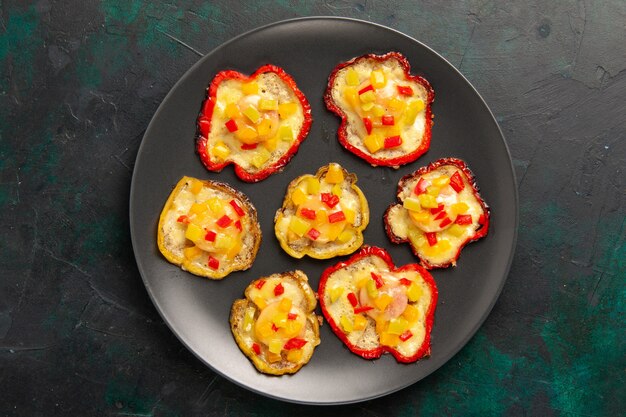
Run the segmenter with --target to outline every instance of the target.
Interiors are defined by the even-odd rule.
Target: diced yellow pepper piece
[[[242,142],[246,144],[252,144],[257,142],[258,132],[253,126],[245,125],[238,129],[235,133],[236,138]]]
[[[316,212],[316,219],[319,224],[327,223],[328,221],[328,213],[326,210],[322,209],[321,209]]]
[[[345,332],[351,332],[354,330],[354,326],[352,320],[346,316],[345,315],[340,318],[340,322],[341,326]]]
[[[388,107],[392,110],[399,113],[405,108],[406,104],[403,100],[398,99],[394,97],[395,98],[390,99],[388,103]]]
[[[407,292],[407,296],[410,302],[417,302],[420,298],[422,296],[423,292],[422,288],[417,284],[414,282],[408,287]]]
[[[408,233],[408,236],[411,243],[414,247],[421,247],[425,242],[426,244],[426,239],[423,233],[414,229],[410,229]]]
[[[358,94],[356,88],[352,87],[346,87],[344,91],[344,97],[345,101],[349,104],[350,107],[355,108],[357,107],[359,103]]]
[[[412,210],[408,212],[409,216],[414,222],[423,224],[428,223],[429,219],[430,219],[430,215],[428,211],[412,211]]]
[[[358,86],[359,84],[359,76],[357,72],[357,71],[352,68],[349,68],[346,72],[346,84],[350,86]]]
[[[291,231],[300,237],[304,236],[310,228],[310,223],[296,216],[293,216],[288,226],[290,231]]]
[[[194,194],[198,194],[202,189],[203,187],[203,183],[200,181],[196,179],[191,179],[189,186],[190,191]]]
[[[272,152],[277,148],[278,142],[278,136],[274,136],[274,137],[263,142],[262,141],[262,145],[270,152]]]
[[[449,240],[445,239],[440,239],[436,245],[438,252],[439,253],[443,253],[449,251],[451,248],[451,244]]]
[[[343,294],[344,290],[344,288],[339,286],[331,288],[329,294],[331,302],[333,303]]]
[[[331,241],[333,241],[337,239],[341,232],[345,229],[346,225],[345,221],[340,221],[342,222],[339,222],[327,225],[327,227],[324,231],[324,235]]]
[[[230,150],[228,146],[222,142],[220,141],[213,146],[212,150],[212,154],[216,156],[218,158],[223,160],[227,158],[230,154]]]
[[[355,315],[354,320],[353,329],[358,331],[359,330],[364,330],[367,325],[368,320],[363,315],[359,314]]]
[[[276,100],[272,99],[260,99],[259,102],[259,109],[265,111],[277,110],[278,108],[278,104]]]
[[[192,247],[188,247],[183,250],[184,257],[189,260],[193,260],[200,256],[203,252],[202,249],[201,249],[196,246],[190,246]]]
[[[228,118],[233,119],[240,117],[241,115],[239,108],[236,103],[230,103],[226,106],[225,110],[225,114]]]
[[[439,187],[435,185],[431,185],[426,188],[426,193],[432,196],[436,197],[440,192],[440,187]]]
[[[420,203],[422,207],[427,208],[435,208],[439,205],[438,204],[434,196],[424,193],[425,194],[420,194],[418,197]]]
[[[368,276],[366,276],[356,281],[356,286],[359,290],[367,285],[367,283],[371,278]]]
[[[290,142],[293,141],[294,137],[293,131],[290,125],[284,124],[285,125],[281,125],[278,131],[278,135],[277,135],[281,140]]]
[[[386,84],[387,81],[385,75],[382,70],[375,70],[371,72],[370,77],[370,81],[373,87],[377,89],[379,88],[383,88]]]
[[[346,218],[346,222],[353,225],[356,219],[356,212],[353,210],[348,208],[344,208],[343,211]]]
[[[292,306],[292,301],[291,299],[287,297],[283,297],[279,303],[279,310],[283,311],[284,312],[288,312],[291,310]]]
[[[185,237],[193,242],[195,242],[203,238],[204,236],[204,232],[202,228],[198,226],[193,223],[190,223],[187,228],[186,232],[185,233]]]
[[[373,301],[375,305],[380,311],[384,311],[389,304],[393,301],[393,297],[387,294],[382,294]]]
[[[336,197],[341,197],[342,193],[342,188],[340,184],[336,184],[332,187],[331,192],[332,194],[338,196]]]
[[[467,229],[457,224],[452,224],[446,231],[456,237],[460,237],[464,234]]]
[[[276,353],[270,352],[268,350],[266,357],[268,362],[273,363],[275,363],[281,361],[282,359],[281,355]]]
[[[366,102],[361,105],[362,110],[367,112],[368,111],[372,110],[375,104],[373,103],[375,102]]]
[[[407,197],[403,202],[403,207],[409,210],[417,212],[421,211],[421,206],[419,200],[416,198],[411,197]]]
[[[261,117],[259,112],[254,106],[250,105],[244,109],[242,113],[253,123],[255,124],[259,122],[260,117]]]
[[[385,108],[377,104],[372,107],[372,112],[375,117],[379,117],[383,116],[386,112],[385,113]]]
[[[269,151],[267,149],[263,148],[257,148],[257,151],[255,155],[251,158],[251,162],[256,168],[260,168],[262,166],[270,159],[271,155]]]
[[[346,243],[350,241],[354,238],[354,232],[351,230],[347,229],[347,230],[342,231],[337,238],[337,240],[341,243]]]
[[[375,101],[376,100],[376,96],[374,92],[370,90],[371,91],[367,91],[362,94],[359,95],[359,98],[361,102],[366,103],[370,103]]]
[[[378,288],[377,290],[376,283],[372,280],[374,279],[369,278],[366,283],[366,289],[369,297],[374,299],[378,297],[379,293]],[[383,309],[380,310],[384,310],[384,307]]]
[[[319,180],[315,177],[308,177],[306,180],[306,184],[307,192],[308,194],[315,195],[319,193],[320,189],[320,184]]]
[[[389,322],[384,318],[386,317],[382,316],[382,315],[375,319],[376,325],[376,332],[379,334],[385,333]]]
[[[302,326],[301,322],[297,320],[287,320],[287,321],[284,328],[285,334],[290,336],[294,336],[300,333]]]
[[[267,304],[266,300],[262,297],[255,297],[253,301],[257,307],[261,310],[263,310],[267,305]]]
[[[275,325],[277,327],[281,328],[285,328],[286,325],[288,321],[287,314],[284,312],[280,312],[275,315],[272,321]]]
[[[408,327],[408,321],[402,317],[398,317],[390,320],[389,325],[387,331],[388,333],[398,335],[402,334]]]
[[[288,351],[287,356],[287,360],[290,362],[295,363],[300,362],[303,356],[303,352],[302,349],[292,349]]]
[[[341,166],[335,163],[331,163],[327,171],[325,178],[326,182],[332,184],[336,184],[341,183],[344,179],[344,175]]]
[[[249,95],[257,94],[258,92],[258,84],[255,80],[250,82],[244,83],[241,87],[244,94]]]
[[[380,335],[380,344],[385,346],[394,347],[398,345],[400,341],[399,336],[385,332]]]
[[[287,103],[282,103],[278,105],[278,112],[281,119],[285,119],[294,114],[295,114],[298,108],[297,104],[293,102],[289,102]]]
[[[230,259],[234,259],[241,250],[243,246],[241,239],[233,239],[235,240],[234,244],[230,247],[226,253],[226,256]]]
[[[408,103],[407,108],[405,114],[405,122],[407,125],[411,125],[414,123],[417,116],[425,107],[423,100],[419,99],[415,99],[417,100],[412,100]]]
[[[458,214],[462,214],[468,211],[469,210],[469,206],[464,202],[458,202],[451,205],[451,209],[453,213]]]
[[[381,135],[375,133],[366,136],[363,140],[365,146],[370,153],[375,153],[381,149],[382,149],[384,144],[384,140]]]
[[[252,328],[253,322],[254,324],[254,318],[255,310],[253,307],[249,307],[245,310],[243,324],[243,329],[245,332],[249,332]]]
[[[293,204],[297,206],[301,205],[307,201],[307,194],[303,191],[301,187],[298,187],[292,192],[291,196]]]
[[[188,214],[191,215],[196,215],[200,214],[206,210],[206,205],[197,203],[193,203],[189,210]]]
[[[208,199],[206,203],[211,211],[218,216],[223,214],[224,212],[224,204],[222,200],[216,197],[212,197],[214,198]]]
[[[436,178],[432,181],[433,185],[442,188],[449,184],[451,178],[445,175],[443,175]]]
[[[272,127],[272,123],[270,119],[263,118],[265,119],[261,120],[257,128],[258,135],[261,136],[266,136],[270,134]]]
[[[218,233],[216,237],[214,242],[215,246],[216,249],[223,252],[229,249],[237,242],[234,241],[236,240],[231,237],[223,233]]]
[[[413,323],[417,321],[419,319],[420,315],[420,310],[414,306],[410,304],[407,304],[407,305],[401,316],[405,318],[409,323]]]
[[[271,340],[268,347],[270,352],[276,354],[280,354],[284,345],[282,340],[280,339],[274,339],[272,340]]]

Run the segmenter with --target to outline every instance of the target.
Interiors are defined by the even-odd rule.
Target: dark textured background
[[[286,1],[256,5],[222,1],[36,1],[0,1],[0,413],[4,415],[259,416],[318,416],[321,412],[346,415],[475,415],[602,416],[626,414],[625,360],[626,236],[626,3],[620,0],[537,2],[475,0],[452,5],[426,2]],[[179,77],[204,54],[239,33],[277,20],[308,15],[352,16],[390,26],[426,43],[458,67],[484,97],[504,130],[518,177],[521,215],[517,251],[507,283],[490,317],[466,347],[434,375],[391,396],[355,405],[320,409],[278,402],[251,393],[212,373],[181,345],[162,321],[147,296],[134,261],[128,226],[128,195],[135,156],[143,134],[157,106]]]

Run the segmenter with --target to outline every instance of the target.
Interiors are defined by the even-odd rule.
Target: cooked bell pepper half
[[[392,354],[398,362],[409,363],[430,355],[431,348],[430,337],[433,325],[438,293],[435,281],[427,270],[417,263],[396,267],[390,256],[384,249],[365,245],[355,254],[348,259],[326,269],[321,276],[318,290],[320,306],[323,314],[334,332],[350,351],[366,359],[376,359],[386,352]],[[375,293],[371,292],[368,284],[375,282],[374,276],[379,277],[383,284]],[[342,289],[339,296],[334,295]]]
[[[258,182],[279,171],[290,161],[309,132],[312,119],[310,106],[305,96],[298,88],[293,78],[281,68],[274,65],[264,65],[249,76],[233,70],[220,71],[212,80],[197,120],[197,130],[196,149],[205,167],[210,171],[219,172],[227,165],[234,164],[236,175],[245,182]]]
[[[245,298],[237,300],[232,305],[230,317],[231,331],[238,346],[260,372],[273,375],[293,374],[310,361],[316,346],[320,344],[319,329],[320,318],[314,313],[317,303],[315,294],[308,282],[307,276],[300,270],[266,276],[252,282],[245,290]],[[281,292],[275,289],[282,288]]]
[[[256,209],[245,195],[226,184],[215,181],[201,180],[185,176],[178,183],[168,198],[161,213],[158,225],[157,240],[159,250],[168,261],[193,274],[219,280],[234,271],[249,269],[254,261],[261,242],[261,230],[258,222]]]
[[[392,243],[409,243],[414,254],[419,258],[422,265],[428,269],[456,266],[456,262],[464,246],[487,235],[490,221],[490,209],[481,196],[474,176],[464,161],[456,158],[442,158],[400,179],[397,191],[398,203],[390,205],[384,215],[385,230]]]
[[[363,242],[363,231],[369,223],[369,208],[365,196],[356,184],[358,178],[334,162],[320,168],[315,175],[303,175],[293,180],[289,185],[281,208],[276,212],[274,230],[281,247],[292,257],[301,258],[305,255],[318,259],[326,259],[352,253],[358,249]]]
[[[324,98],[327,108],[341,118],[338,134],[338,139],[343,147],[374,166],[385,166],[397,168],[402,165],[415,161],[429,149],[433,119],[431,105],[435,97],[433,89],[427,80],[420,76],[411,74],[410,64],[404,56],[397,52],[391,52],[381,55],[367,54],[339,64],[331,73]]]

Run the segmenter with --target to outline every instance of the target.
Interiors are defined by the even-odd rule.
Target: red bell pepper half
[[[213,79],[207,90],[207,96],[202,106],[197,121],[196,149],[202,162],[209,171],[219,172],[227,165],[234,164],[235,174],[243,181],[252,183],[260,181],[275,173],[281,171],[297,152],[300,145],[309,132],[312,120],[310,104],[303,93],[298,88],[293,78],[280,67],[269,64],[261,67],[249,76],[233,70],[225,70],[218,73]],[[216,96],[218,88],[222,82],[233,79],[245,82],[254,80],[260,75],[270,72],[275,73],[294,93],[303,108],[304,120],[291,146],[278,160],[259,171],[253,172],[246,171],[243,167],[228,159],[224,161],[212,159],[207,148],[213,114],[217,100]],[[232,132],[236,125],[231,124],[226,127]]]
[[[375,359],[381,357],[382,353],[388,352],[393,355],[398,362],[411,363],[430,355],[431,347],[431,335],[438,296],[437,286],[433,278],[427,270],[418,264],[409,264],[399,267],[395,266],[388,252],[381,248],[364,245],[360,251],[351,256],[348,260],[340,262],[326,269],[321,276],[318,290],[321,309],[332,330],[347,347],[350,351],[366,359]],[[419,348],[410,356],[404,356],[395,348],[382,345],[369,349],[364,349],[357,346],[350,341],[341,326],[329,312],[330,297],[325,295],[326,287],[328,280],[334,273],[368,257],[377,257],[386,263],[391,273],[400,273],[413,270],[419,274],[430,289],[431,296],[427,310],[424,317],[425,331],[425,337]],[[401,339],[407,340],[413,336],[410,332],[401,334]]]
[[[368,54],[357,57],[336,66],[330,75],[326,91],[324,95],[324,100],[327,108],[341,118],[341,122],[338,132],[338,139],[341,145],[348,150],[374,166],[383,166],[396,167],[415,161],[430,148],[431,132],[433,120],[431,105],[435,97],[434,90],[426,79],[417,75],[411,75],[411,69],[408,60],[401,54],[397,52],[390,52],[382,55]],[[425,130],[419,147],[408,153],[398,156],[385,158],[374,155],[351,143],[348,138],[348,116],[344,111],[332,98],[332,90],[338,74],[342,69],[360,62],[370,60],[376,61],[381,63],[390,60],[397,60],[405,73],[405,80],[415,82],[424,87],[427,92],[427,98],[425,102]],[[413,91],[408,85],[398,89],[398,94],[406,96],[413,95]],[[359,91],[359,95],[373,89],[371,84]],[[387,148],[392,148],[398,146],[395,140],[389,142]]]

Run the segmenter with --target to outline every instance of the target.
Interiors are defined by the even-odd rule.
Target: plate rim
[[[482,96],[470,81],[449,61],[439,53],[424,43],[398,30],[379,23],[356,18],[337,16],[319,16],[300,17],[281,20],[253,28],[231,38],[206,53],[185,71],[170,88],[151,117],[138,148],[132,175],[129,196],[129,225],[134,258],[140,275],[153,305],[169,329],[184,346],[189,351],[206,366],[212,371],[238,386],[262,396],[295,404],[328,406],[358,403],[383,397],[406,388],[425,379],[441,368],[459,353],[477,333],[491,313],[499,298],[509,276],[517,245],[519,226],[519,194],[517,176],[508,144],[500,126],[490,108]],[[133,196],[135,192],[137,179],[136,161],[141,157],[147,138],[154,128],[155,118],[170,99],[174,92],[187,76],[203,63],[209,57],[241,39],[274,27],[293,23],[315,21],[340,21],[374,27],[395,33],[419,45],[441,60],[463,80],[476,96],[483,107],[488,113],[492,122],[500,136],[509,163],[513,184],[513,200],[515,211],[513,218],[513,234],[511,242],[511,249],[504,270],[504,276],[494,294],[493,298],[479,319],[455,348],[451,350],[448,357],[438,366],[428,372],[420,379],[383,392],[350,400],[325,402],[298,400],[274,395],[270,392],[262,391],[233,378],[227,374],[216,369],[196,352],[182,335],[174,328],[154,292],[151,284],[147,279],[139,260],[135,229],[136,225],[133,214],[135,207]]]

